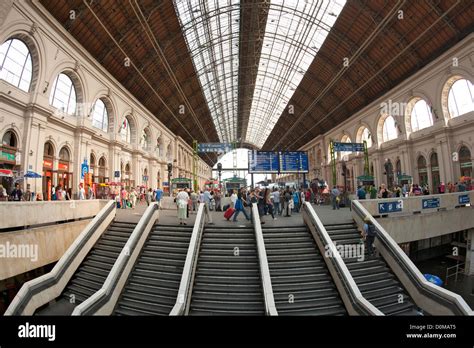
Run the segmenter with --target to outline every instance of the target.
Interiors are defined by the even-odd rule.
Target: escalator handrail
[[[325,257],[325,259],[329,258],[331,260],[337,271],[342,276],[341,280],[343,283],[354,303],[367,315],[385,316],[384,314],[364,297],[361,293],[356,283],[328,233],[320,219],[309,202],[305,202],[304,206],[318,233],[324,244],[329,250],[332,256],[333,257]]]
[[[198,209],[189,245],[180,283],[177,299],[175,304],[169,315],[172,316],[176,316],[185,315],[190,300],[195,269],[198,259],[201,239],[206,221],[209,220],[210,216],[206,203],[200,203]]]
[[[416,266],[388,233],[377,221],[363,206],[358,200],[352,200],[352,211],[363,221],[365,217],[369,217],[376,230],[378,240],[382,243],[385,248],[397,262],[405,271],[414,284],[427,295],[434,299],[443,301],[445,304],[454,305],[459,314],[473,316],[474,312],[461,296],[448,290],[427,281]]]
[[[21,288],[10,305],[4,315],[21,315],[29,302],[33,296],[58,283],[80,252],[95,233],[106,217],[108,217],[111,213],[115,215],[116,203],[111,200],[102,209],[92,220],[70,246],[54,267],[50,272],[30,281],[26,282]]]
[[[265,305],[265,309],[266,315],[273,316],[277,316],[278,314],[275,304],[270,273],[269,269],[267,256],[259,214],[257,204],[252,204],[252,216],[257,246],[258,255],[261,278],[262,287],[264,296]]]
[[[112,295],[123,272],[128,263],[130,257],[133,253],[142,235],[153,216],[159,207],[157,202],[154,202],[149,205],[125,244],[101,288],[74,309],[72,315],[92,315],[108,301]]]

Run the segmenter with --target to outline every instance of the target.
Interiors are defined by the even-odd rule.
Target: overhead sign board
[[[379,214],[384,214],[397,212],[401,212],[403,209],[403,203],[400,199],[399,201],[392,201],[380,203],[378,203],[378,206]]]
[[[339,152],[364,152],[365,148],[363,143],[353,143],[337,142],[333,142],[334,151]]]
[[[301,151],[292,151],[290,152],[281,152],[279,161],[280,165],[280,173],[290,173],[294,172],[299,173],[308,173],[309,171],[308,155],[307,152]]]
[[[200,143],[199,142],[197,151],[203,153],[201,152],[208,153],[224,153],[232,151],[233,147],[231,143]]]
[[[439,208],[440,204],[440,199],[438,198],[431,198],[427,199],[422,199],[422,208],[425,209]]]
[[[279,153],[274,151],[258,151],[254,150],[248,152],[249,173],[278,173],[279,169]]]

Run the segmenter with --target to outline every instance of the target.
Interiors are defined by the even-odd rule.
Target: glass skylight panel
[[[332,26],[345,5],[345,0],[329,0],[319,1],[297,0],[271,0],[266,27],[250,114],[249,124],[245,138],[249,142],[262,147],[279,118],[286,107],[293,94],[323,43]]]
[[[224,142],[236,141],[237,135],[238,85],[234,77],[238,76],[239,66],[238,62],[239,56],[239,31],[240,1],[236,0],[218,0],[210,1],[188,0],[174,0],[175,7],[184,35],[190,53],[220,140]]]

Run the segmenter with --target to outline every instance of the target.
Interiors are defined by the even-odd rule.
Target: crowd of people
[[[377,188],[372,185],[366,186],[360,185],[358,188],[356,193],[357,199],[371,199],[382,198],[407,197],[432,194],[428,185],[420,185],[415,183],[410,185],[406,184],[402,185],[395,185],[393,188],[389,189],[383,184]],[[442,180],[438,186],[437,186],[435,194],[439,194],[459,192],[470,191],[473,189],[473,185],[469,182],[460,182],[452,183],[450,182],[446,185]]]

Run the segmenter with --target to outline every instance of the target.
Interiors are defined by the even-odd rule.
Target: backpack
[[[373,237],[371,236],[376,236],[376,230],[374,225],[372,224],[367,224],[368,228],[367,229],[367,235]]]

